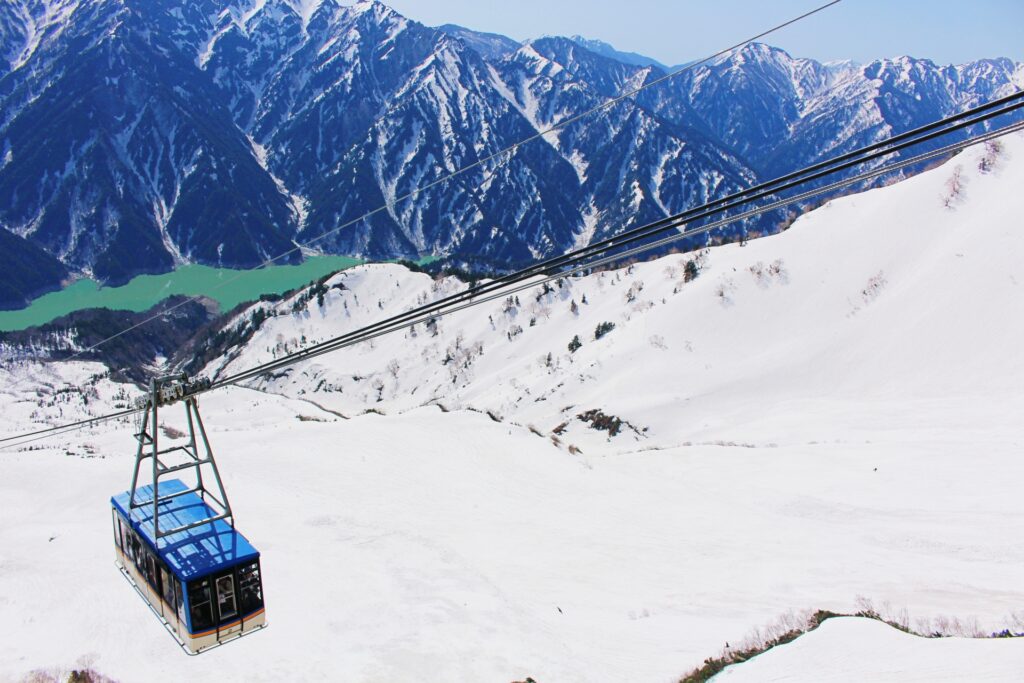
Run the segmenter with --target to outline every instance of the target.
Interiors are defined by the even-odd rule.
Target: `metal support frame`
[[[190,381],[185,374],[155,378],[151,380],[149,395],[139,401],[139,405],[144,411],[139,432],[135,435],[138,445],[129,498],[130,512],[151,503],[155,539],[161,538],[219,520],[225,520],[233,527],[233,518],[230,505],[199,410],[196,394],[209,387],[209,380]],[[162,529],[159,522],[160,504],[174,498],[189,493],[197,493],[214,510],[214,514],[194,522],[169,529]],[[159,446],[159,409],[179,401],[184,403],[188,429],[188,442],[184,445],[174,446],[161,450]],[[194,469],[196,484],[187,490],[160,496],[159,481],[162,476]],[[137,502],[136,493],[140,483],[140,474],[146,459],[152,459],[148,468],[151,474],[152,501]],[[216,492],[207,489],[203,475],[203,465],[209,465]],[[172,453],[179,454],[185,461],[171,466],[160,459]]]

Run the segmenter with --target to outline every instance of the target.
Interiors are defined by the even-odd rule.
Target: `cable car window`
[[[113,528],[115,536],[115,546],[121,547],[123,542],[123,538],[122,534],[121,529],[120,519],[116,512],[112,512],[113,520]]]
[[[141,575],[145,575],[144,568],[144,557],[142,551],[140,542],[137,536],[133,531],[131,535],[131,553],[133,562]]]
[[[121,550],[127,555],[129,542],[128,536],[129,532],[119,515],[118,517],[118,524]]]
[[[185,618],[184,609],[184,605],[182,597],[182,585],[180,581],[175,578],[172,578],[174,586],[174,593],[177,609],[178,618],[180,622],[184,622]]]
[[[208,578],[193,581],[189,585],[189,600],[192,632],[197,632],[209,629],[214,625],[211,597],[210,582]]]
[[[173,610],[175,606],[174,597],[174,582],[172,582],[167,568],[161,563],[160,570],[160,576],[162,589],[162,593],[164,600],[171,608]]]
[[[146,577],[148,582],[153,589],[159,591],[159,586],[156,571],[156,566],[155,558],[148,552],[145,553],[146,569]]]
[[[234,584],[234,578],[232,574],[227,574],[217,578],[216,583],[218,610],[220,620],[223,621],[237,615],[237,611]]]
[[[238,567],[239,601],[240,610],[244,614],[248,614],[263,606],[262,590],[260,578],[260,569],[258,561]]]

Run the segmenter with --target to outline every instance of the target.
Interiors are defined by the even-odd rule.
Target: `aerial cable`
[[[750,43],[773,34],[842,2],[842,0],[832,0],[812,10],[763,31],[758,34],[635,88],[614,98],[605,101],[581,113],[556,123],[547,128],[487,156],[472,162],[408,192],[382,205],[291,248],[248,269],[241,270],[233,276],[219,282],[203,294],[194,295],[169,306],[126,328],[81,350],[62,360],[68,362],[75,360],[105,344],[168,314],[238,280],[246,272],[269,266],[342,230],[357,224],[381,212],[392,208],[399,202],[407,200],[480,166],[498,159],[498,164],[490,173],[494,172],[503,163],[512,158],[510,153],[549,134],[634,96],[642,91],[695,69]],[[19,386],[23,380],[17,380],[13,386]],[[499,159],[508,154],[508,159]]]
[[[908,159],[884,165],[836,182],[809,190],[805,193],[685,231],[679,232],[652,244],[643,244],[627,252],[608,256],[596,261],[573,265],[570,270],[549,274],[542,280],[523,284],[511,283],[517,288],[493,293],[470,301],[457,301],[458,306],[448,310],[431,312],[413,320],[394,323],[392,327],[353,337],[348,335],[325,342],[232,376],[214,382],[207,391],[253,379],[263,374],[352,345],[405,329],[421,323],[515,293],[540,286],[571,274],[596,267],[738,221],[785,206],[795,204],[862,181],[953,154],[967,147],[1024,129],[1024,121],[1003,127],[972,138],[956,142]],[[18,435],[0,438],[0,450],[132,415],[139,410],[129,410]]]
[[[865,153],[879,150],[889,145],[912,139],[924,133],[935,131],[943,126],[988,112],[986,116],[972,119],[965,125],[974,125],[994,117],[1017,110],[1024,95],[1024,91],[1017,92],[886,139],[823,161],[718,199],[683,213],[706,211],[718,205],[721,211],[736,206],[737,200],[757,194],[757,199],[787,188],[777,186],[817,171],[819,177],[841,170],[837,168],[826,170],[841,162],[848,162],[843,169],[864,162],[852,160]],[[83,349],[61,361],[70,362],[83,355],[186,304],[199,299],[201,295],[195,295]],[[661,225],[670,226],[676,223],[684,214],[677,214],[588,245],[586,249],[593,251],[614,248],[615,242],[623,240],[640,231],[650,230]],[[577,252],[570,252],[527,267],[538,271],[559,265],[565,259],[570,258]],[[522,271],[495,278],[490,284],[500,283]],[[216,289],[240,277],[240,273],[212,287]],[[942,132],[931,135],[930,139],[946,133]],[[688,221],[700,217],[689,215]]]
[[[141,407],[137,409],[130,409],[53,427],[34,431],[0,439],[0,444],[17,439],[17,443],[12,443],[5,445],[0,445],[0,450],[13,447],[22,446],[29,443],[98,425],[110,421],[131,416],[142,411]]]
[[[967,147],[1024,129],[1024,121],[971,139],[955,143],[908,159],[895,162],[819,188],[698,227],[691,230],[670,235],[656,242],[643,244],[623,253],[617,253],[596,261],[579,264],[573,263],[570,270],[547,275],[521,285],[519,281],[509,283],[513,288],[453,302],[453,308],[422,314],[415,319],[395,320],[385,329],[372,330],[373,326],[329,340],[281,358],[213,382],[211,390],[253,379],[263,374],[343,348],[360,343],[471,307],[542,285],[567,276],[617,261],[689,237],[710,231],[770,211],[788,206],[908,167],[946,156]]]
[[[1024,90],[1011,96],[1014,102],[994,111],[989,111],[963,120],[967,114],[974,115],[977,110],[970,110],[927,126],[930,132],[912,139],[906,139],[909,133],[898,136],[903,141],[888,148],[896,139],[892,138],[814,165],[732,195],[615,235],[572,252],[553,257],[542,263],[531,265],[530,269],[541,270],[557,266],[559,261],[570,258],[583,251],[598,252],[617,247],[618,242],[633,241],[637,235],[649,236],[673,227],[681,221],[698,220],[777,193],[877,159],[986,121],[1024,108]],[[947,123],[951,120],[959,120],[958,124],[934,131],[934,126]],[[860,156],[862,152],[873,150],[865,156]],[[835,164],[842,159],[847,159],[843,163]]]
[[[710,217],[779,192],[868,161],[892,154],[906,148],[978,123],[986,119],[1008,113],[1013,110],[1001,109],[973,118],[969,118],[941,131],[933,131],[920,138],[908,140],[889,148],[876,151],[864,158],[848,161],[842,164],[800,180],[791,181],[771,191],[763,191],[743,200],[738,200],[713,209],[704,208],[717,205],[718,201],[626,232],[608,239],[528,267],[513,273],[399,314],[336,338],[330,341],[337,342],[344,339],[357,338],[376,329],[396,324],[414,317],[430,314],[450,305],[485,295],[491,291],[500,290],[512,284],[544,273],[554,268],[560,268],[609,250],[677,228],[681,224]],[[1014,109],[1024,107],[1024,99],[1013,105]],[[840,183],[834,187],[845,187],[850,183]],[[614,258],[624,258],[620,253]],[[757,213],[770,210],[765,208]],[[771,182],[765,185],[775,185]]]
[[[816,164],[705,204],[604,239],[577,250],[552,257],[511,274],[500,276],[489,282],[488,286],[515,277],[528,270],[542,271],[552,267],[585,251],[596,252],[614,248],[619,241],[629,241],[636,235],[664,227],[670,227],[682,220],[693,221],[790,188],[890,154],[1011,112],[1024,108],[1024,91],[1020,91],[1002,100],[954,115],[920,128]],[[976,116],[978,112],[987,110],[1004,101],[1012,102],[1008,106]],[[959,124],[936,132],[936,127],[961,120]],[[923,131],[929,134],[907,141],[913,135],[917,135]],[[896,142],[902,143],[889,149],[881,149]],[[875,152],[869,156],[856,158],[865,152]]]
[[[342,340],[351,340],[356,343],[365,337],[376,328],[387,325],[393,325],[405,318],[418,313],[427,313],[423,319],[424,320],[434,317],[436,310],[445,305],[451,305],[483,294],[478,289],[469,290],[447,298],[423,308],[423,310],[417,309],[376,324],[330,341],[335,344]],[[976,144],[980,140],[989,136],[981,136],[981,137],[968,140],[929,154],[927,158],[934,158],[939,155],[946,154],[968,145]],[[671,241],[719,227],[725,223],[717,223],[709,226],[704,226],[700,231],[690,231],[671,236],[668,241]],[[131,410],[100,418],[94,418],[81,421],[81,426],[87,426],[100,420],[124,416],[136,412]],[[0,443],[40,434],[49,433],[59,428],[53,428],[16,436],[0,439]],[[746,214],[731,218],[726,223],[735,222],[765,211],[773,210],[776,206],[772,205]],[[840,183],[814,192],[814,194],[820,194],[851,183],[860,181],[864,176],[852,178],[849,182]],[[874,178],[881,173],[889,172],[896,170],[897,166],[889,165],[879,171],[875,171],[870,174]],[[923,161],[922,157],[915,158],[898,166],[900,168]],[[519,280],[535,277],[537,273],[531,273],[528,268],[519,278]],[[605,260],[611,260],[625,258],[625,254],[617,254]],[[638,250],[647,250],[657,245],[644,245]],[[590,263],[577,270],[595,267],[595,263]],[[961,125],[973,125],[977,122],[973,120]],[[560,273],[551,278],[563,277],[566,273]],[[64,425],[63,428],[72,427],[80,423],[72,423],[72,425]],[[537,286],[538,282],[525,286],[527,287]],[[231,381],[239,381],[239,377],[233,377]],[[801,201],[800,197],[789,201]],[[305,352],[295,352],[301,356]],[[219,382],[216,386],[222,386],[223,382]],[[1008,131],[1004,130],[999,134],[1003,134]],[[583,257],[577,256],[577,261]],[[497,296],[504,296],[503,292]],[[301,357],[294,362],[305,358]],[[890,150],[886,153],[890,153],[894,150]],[[285,359],[277,359],[281,362]]]
[[[456,307],[399,323],[392,327],[351,339],[346,339],[324,347],[314,346],[300,357],[287,360],[283,358],[272,361],[272,367],[261,366],[215,382],[210,390],[253,379],[265,373],[398,331],[484,303],[530,289],[567,276],[607,264],[695,235],[746,219],[764,212],[791,205],[864,180],[880,176],[893,171],[941,157],[966,147],[1024,129],[1024,123],[1018,123],[963,143],[958,143],[874,170],[866,172],[855,177],[753,210],[709,224],[687,232],[668,236],[654,243],[641,245],[621,254],[616,254],[596,261],[573,266],[571,270],[561,272],[522,284],[514,283],[516,287],[463,302]]]
[[[501,276],[465,291],[400,314],[394,318],[381,321],[377,325],[389,324],[400,318],[419,314],[446,304],[456,298],[471,298],[516,281],[542,273],[552,268],[560,267],[582,256],[589,256],[618,247],[641,238],[655,235],[677,226],[682,222],[690,222],[709,217],[796,186],[899,151],[909,147],[985,121],[1024,107],[1024,90],[1004,99],[1012,103],[995,111],[987,111],[1002,101],[996,102],[950,116],[940,121],[814,165],[706,204],[615,235],[577,250],[549,258],[512,273]],[[951,122],[960,122],[939,132],[934,129]],[[865,150],[874,150],[870,156],[854,159]],[[911,135],[922,131],[928,134],[910,140]],[[898,140],[903,142],[888,149],[882,149]],[[810,170],[819,169],[815,174],[805,177]],[[834,163],[843,159],[847,161],[839,166]],[[974,116],[979,110],[983,114]]]

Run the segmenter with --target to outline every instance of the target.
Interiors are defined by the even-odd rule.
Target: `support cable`
[[[569,270],[543,275],[538,279],[522,284],[520,280],[509,283],[510,288],[482,295],[476,295],[448,303],[444,310],[433,311],[412,319],[396,319],[387,326],[376,329],[372,326],[320,343],[309,348],[213,382],[211,390],[253,379],[263,374],[346,347],[411,327],[416,324],[438,318],[590,269],[612,263],[691,236],[704,233],[770,211],[788,206],[904,168],[934,160],[959,151],[964,148],[1024,129],[1024,122],[1013,124],[970,140],[957,143],[901,161],[892,163],[822,187],[689,230],[670,235],[652,243],[643,244],[627,251],[582,264],[571,263]],[[528,277],[539,277],[535,274]]]
[[[981,117],[969,118],[941,131],[932,131],[923,136],[886,149],[876,150],[866,157],[849,161],[798,180],[794,180],[770,190],[757,192],[750,196],[720,205],[717,201],[629,231],[603,241],[542,262],[452,295],[323,342],[329,344],[360,338],[375,331],[421,316],[428,316],[447,307],[497,291],[535,276],[545,274],[553,269],[572,265],[595,255],[678,228],[682,224],[715,216],[729,210],[846,169],[978,123],[983,120],[1007,113],[1012,110],[1001,109],[985,113]],[[834,184],[815,192],[810,196],[815,196],[882,174],[871,172]],[[771,205],[752,214],[731,218],[729,224],[794,202],[788,200],[783,204]],[[890,171],[912,165],[912,163],[885,167]],[[300,356],[309,350],[302,350],[277,360],[284,361],[293,355]],[[1024,99],[1010,105],[1015,109],[1024,107]],[[954,143],[943,150],[961,149],[960,143]],[[699,233],[691,232],[686,235],[671,236],[675,239]],[[625,258],[626,254],[616,254],[614,258]],[[218,380],[213,386],[221,386],[224,380]],[[763,185],[775,185],[774,181]],[[930,153],[929,159],[936,157]]]

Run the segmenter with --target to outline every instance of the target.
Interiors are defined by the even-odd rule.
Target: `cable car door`
[[[227,621],[238,615],[233,573],[227,573],[216,578],[215,581],[217,600],[219,623],[222,625]]]

